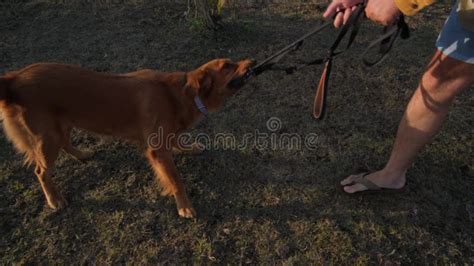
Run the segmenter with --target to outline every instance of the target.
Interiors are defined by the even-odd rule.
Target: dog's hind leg
[[[35,160],[36,162],[35,174],[36,174],[38,178],[46,198],[47,202],[50,207],[54,209],[58,209],[62,208],[66,206],[66,201],[60,193],[54,184],[52,180],[54,167],[54,164],[59,154],[61,146],[60,139],[58,135],[52,134],[48,133],[40,136],[40,141]]]
[[[71,155],[75,158],[81,161],[84,161],[90,158],[94,155],[94,152],[90,150],[80,150],[76,148],[71,144],[70,137],[72,129],[71,127],[67,126],[63,126],[63,140],[62,147],[65,152]]]
[[[36,165],[35,169],[35,173],[40,183],[48,204],[52,209],[59,209],[65,207],[66,203],[65,200],[56,187],[52,180],[54,167],[55,162],[60,152],[62,139],[62,133],[59,124],[53,117],[40,111],[35,110],[24,114],[24,124],[30,133],[32,142],[33,154],[33,160]]]
[[[193,218],[196,214],[189,200],[179,174],[173,161],[172,155],[170,151],[158,151],[148,148],[146,155],[158,178],[163,189],[163,195],[173,195],[175,198],[178,210],[179,216],[186,218]]]
[[[42,188],[48,204],[52,209],[60,209],[66,206],[66,202],[64,198],[58,190],[52,180],[54,166],[54,162],[57,157],[59,153],[59,147],[51,143],[46,143],[42,145],[40,154],[44,155],[44,163],[39,163],[36,165],[35,172],[38,178]]]

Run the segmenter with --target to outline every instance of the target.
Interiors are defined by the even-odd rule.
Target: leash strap
[[[343,53],[349,49],[353,43],[357,34],[359,30],[360,24],[360,18],[364,11],[365,7],[365,0],[364,3],[358,6],[356,11],[351,16],[347,22],[340,30],[338,35],[332,46],[329,48],[328,55],[325,60],[325,66],[318,85],[316,90],[313,107],[313,117],[319,120],[324,118],[326,112],[327,92],[329,85],[329,80],[331,75],[332,67],[332,62],[334,57]],[[351,31],[348,42],[346,46],[343,50],[336,52],[337,47],[338,47],[350,29]]]
[[[242,77],[231,81],[229,85],[233,87],[241,86],[252,78],[257,76],[264,72],[269,70],[284,71],[288,74],[292,74],[299,70],[308,66],[324,64],[324,69],[316,90],[313,109],[313,116],[317,119],[323,119],[326,112],[326,102],[333,61],[334,57],[347,51],[352,45],[358,33],[368,0],[364,0],[351,15],[348,21],[341,27],[335,40],[329,49],[326,57],[315,59],[311,61],[298,64],[288,67],[279,67],[275,65],[284,57],[291,52],[299,49],[303,44],[305,40],[328,27],[332,24],[331,20],[324,22],[297,40],[266,59],[251,69]],[[400,35],[403,40],[409,38],[409,28],[404,19],[402,14],[396,24],[384,28],[382,36],[371,42],[362,55],[364,64],[369,67],[374,66],[382,62],[386,57],[392,48],[395,41]],[[342,50],[336,51],[339,46],[349,31],[351,32],[346,45]],[[378,55],[375,60],[370,60],[368,54],[379,45]]]
[[[249,70],[243,77],[232,80],[229,85],[232,87],[240,87],[245,83],[252,78],[257,76],[268,70],[282,70],[287,72],[287,74],[292,74],[297,68],[296,66],[289,68],[280,68],[275,66],[278,62],[288,54],[293,51],[298,50],[303,44],[306,39],[329,27],[332,23],[331,21],[327,21],[322,23],[306,34],[294,42],[290,44],[276,53],[272,55],[254,67]],[[311,65],[316,64],[321,64],[320,59],[314,61]]]
[[[398,20],[397,24],[390,26],[384,28],[383,35],[378,38],[370,43],[367,49],[363,52],[362,56],[364,64],[369,67],[375,66],[382,62],[387,56],[399,35],[403,39],[407,39],[410,37],[410,33],[409,28],[405,20],[403,15],[401,15]],[[368,56],[368,53],[376,47],[376,46],[380,46],[378,54],[380,56],[373,61],[371,61]]]
[[[325,66],[316,90],[313,108],[313,117],[319,120],[323,119],[326,113],[327,99],[328,90],[332,67],[332,61],[334,57],[348,50],[351,46],[359,30],[360,22],[360,18],[364,11],[366,2],[365,2],[357,8],[359,8],[357,12],[351,15],[351,17],[347,23],[342,27],[337,38],[329,50],[329,54]],[[409,29],[404,19],[404,15],[401,15],[398,20],[397,24],[384,28],[384,34],[372,42],[371,42],[362,55],[364,64],[370,67],[374,66],[380,63],[385,59],[392,48],[395,41],[400,34],[403,40],[409,38]],[[346,47],[344,50],[337,52],[333,52],[344,38],[348,31],[352,26],[352,30]],[[372,61],[369,60],[367,54],[376,46],[380,46],[378,53],[379,57]]]
[[[303,62],[299,64],[289,67],[281,67],[271,66],[266,70],[283,70],[288,74],[292,74],[297,71],[308,66],[324,64],[331,58],[343,53],[349,49],[352,45],[358,33],[360,27],[362,14],[364,13],[365,7],[365,2],[359,5],[356,10],[351,16],[347,22],[339,31],[338,35],[336,39],[328,50],[327,56],[323,58],[319,58],[308,62]],[[349,30],[351,30],[351,34],[349,38],[346,46],[343,50],[337,51],[336,50],[345,37]],[[333,23],[329,21],[325,23],[320,27],[325,28]],[[307,36],[306,34],[303,38]]]
[[[326,21],[309,32],[294,42],[290,44],[284,48],[268,58],[253,68],[254,74],[256,76],[262,73],[266,70],[269,70],[285,56],[289,53],[293,51],[298,50],[303,44],[306,39],[312,36],[330,26],[333,23],[330,21]]]

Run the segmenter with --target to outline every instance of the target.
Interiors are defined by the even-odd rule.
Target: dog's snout
[[[256,64],[256,60],[252,59],[248,59],[241,61],[239,64],[245,68],[247,69],[254,66]]]

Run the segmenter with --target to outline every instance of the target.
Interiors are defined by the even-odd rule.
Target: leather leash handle
[[[323,119],[326,113],[326,101],[328,92],[329,82],[331,72],[332,68],[332,61],[333,57],[342,53],[343,53],[349,49],[353,43],[358,32],[360,24],[360,19],[365,9],[366,1],[364,1],[363,4],[359,5],[355,13],[353,13],[346,24],[342,26],[336,39],[330,48],[329,47],[328,55],[325,60],[326,61],[324,69],[316,91],[313,107],[313,117],[318,120]],[[352,30],[347,44],[345,49],[341,51],[337,52],[336,51],[337,48],[342,41],[349,30]]]
[[[329,79],[332,67],[332,58],[329,58],[325,65],[323,72],[316,91],[313,108],[313,116],[314,118],[319,120],[323,119],[326,113],[326,105],[327,91],[329,83]]]

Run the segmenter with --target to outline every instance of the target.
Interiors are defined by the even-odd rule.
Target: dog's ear
[[[199,69],[194,71],[186,73],[187,79],[186,84],[183,89],[184,90],[184,94],[189,96],[194,97],[198,95],[202,97],[206,97],[210,94],[212,87],[212,77],[208,72],[204,70]]]

